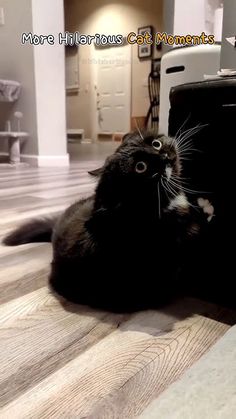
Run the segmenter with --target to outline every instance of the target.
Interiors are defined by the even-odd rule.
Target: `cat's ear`
[[[101,167],[87,172],[92,176],[97,177],[101,176],[103,172],[104,166]]]
[[[122,139],[122,144],[124,144],[126,145],[132,142],[133,141],[135,141],[140,140],[139,141],[144,139],[144,133],[141,133],[145,131],[139,129],[136,131],[130,132],[124,135]]]
[[[118,160],[116,153],[115,153],[110,156],[107,157],[105,162],[103,166],[99,168],[89,171],[88,172],[91,176],[98,177],[100,177],[104,172],[105,168],[108,164],[109,163],[114,162]]]
[[[131,132],[127,133],[123,136],[122,140],[122,144],[127,144],[133,137],[133,133],[129,133]]]

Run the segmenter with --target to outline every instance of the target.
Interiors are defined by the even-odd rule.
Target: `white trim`
[[[25,162],[35,167],[65,167],[69,166],[69,154],[64,155],[60,156],[45,156],[29,155],[21,154],[20,157],[21,162]],[[9,153],[8,152],[0,151],[0,156],[4,156],[9,157]]]
[[[69,165],[69,154],[56,156],[46,155],[27,155],[21,154],[20,158],[22,162],[24,162],[28,163],[33,166],[40,167],[68,167]]]

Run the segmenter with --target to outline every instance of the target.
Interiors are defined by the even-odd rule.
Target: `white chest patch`
[[[177,208],[181,208],[186,209],[190,206],[189,205],[188,201],[186,197],[183,193],[178,194],[172,201],[171,199],[168,209],[171,210]]]
[[[171,177],[172,173],[172,168],[167,166],[165,170],[168,181]]]

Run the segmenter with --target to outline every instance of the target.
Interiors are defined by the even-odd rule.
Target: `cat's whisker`
[[[187,160],[190,159],[188,160],[193,160],[193,152],[184,152],[183,154],[179,156],[179,159]]]
[[[192,134],[191,135],[185,138],[185,136],[183,137],[179,137],[177,141],[176,142],[178,147],[185,143],[187,141],[192,141],[192,138],[190,138]]]
[[[183,123],[178,130],[175,136],[175,140],[177,138],[179,133],[181,133],[181,129],[185,126],[191,115],[191,113],[189,113],[189,114]]]
[[[136,118],[134,119],[136,127],[139,133],[141,139],[144,140],[144,138],[138,125]]]
[[[163,189],[166,195],[168,200],[170,201],[172,198],[170,197],[168,192],[169,192],[165,186],[162,179],[161,180],[161,184],[163,187]]]
[[[179,160],[182,161],[191,161],[194,159],[191,158],[179,157]]]
[[[160,174],[158,172],[156,173],[151,177],[154,178],[156,177]]]
[[[187,177],[183,177],[172,173],[171,177],[174,178],[175,178],[181,181],[186,180],[190,181],[191,180],[188,176],[188,179]]]
[[[189,185],[190,180],[191,179],[187,178],[176,177],[172,175],[171,178],[171,179],[175,181],[181,185]]]
[[[189,138],[193,136],[197,133],[203,128],[209,124],[205,124],[203,125],[197,125],[197,126],[185,131],[181,136],[176,139],[177,148],[179,149],[181,146],[185,146],[187,144],[186,142]],[[191,138],[190,141],[192,141]]]
[[[180,186],[183,190],[183,185],[180,184],[173,181],[169,180],[169,183],[171,186],[180,188]]]
[[[172,186],[173,185],[168,184],[168,187],[172,193],[175,197],[178,196],[179,192],[179,187],[177,190],[176,187]]]
[[[179,146],[189,139],[191,139],[191,137],[195,135],[198,131],[197,129],[191,129],[191,131],[190,131],[183,136],[182,136],[177,139],[177,143],[178,145]]]
[[[178,152],[178,154],[179,158],[188,157],[193,155],[193,153],[202,153],[202,151],[197,149],[192,148],[192,149],[190,148],[185,150],[184,150],[180,152]]]
[[[180,156],[184,156],[186,153],[190,154],[194,152],[194,151],[198,151],[196,149],[192,149],[188,148],[190,149],[186,149],[178,152],[179,157]]]
[[[177,144],[176,139],[174,136],[172,139],[171,137],[170,148],[173,147],[177,147]]]
[[[169,178],[165,175],[163,175],[163,179],[168,183],[170,183],[170,182],[174,175],[172,174]]]
[[[186,150],[184,149],[194,148],[195,146],[194,142],[191,140],[187,140],[187,141],[181,144],[182,145],[177,145],[176,148],[178,150],[179,154],[180,152]]]
[[[181,188],[184,192],[192,194],[201,193],[210,193],[206,191],[201,191],[195,190],[188,188],[187,188],[173,180],[169,179],[169,181],[168,181],[172,186]]]
[[[187,193],[193,193],[191,194],[200,193],[204,193],[201,191],[195,191],[191,189],[184,186],[183,187],[183,182],[179,179],[175,179],[173,174],[170,179],[165,179],[169,189],[170,190],[172,191],[172,194],[174,190],[176,194],[175,196],[177,196],[178,195],[180,190]]]
[[[184,132],[178,137],[176,139],[178,143],[181,139],[182,140],[189,138],[192,135],[198,132],[205,127],[209,125],[209,124],[199,124],[195,126],[191,128],[190,128]]]
[[[158,197],[158,206],[159,220],[161,217],[161,205],[160,196],[161,198],[160,191],[160,186],[158,181],[157,185]]]
[[[200,210],[199,206],[193,204],[188,201],[188,205],[195,209],[196,211],[200,212]]]
[[[174,187],[170,185],[168,180],[163,175],[162,180],[163,178],[163,185],[175,198],[178,194],[178,191],[173,188]],[[164,184],[164,182],[165,182],[167,183]]]
[[[191,151],[199,151],[193,146],[195,146],[192,141],[190,143],[190,141],[185,144],[183,144],[179,147],[180,146],[176,145],[177,154],[180,155],[186,152]]]
[[[166,195],[169,201],[171,199],[168,193],[168,191],[166,187],[165,186],[163,176],[161,176],[161,184]]]
[[[182,156],[180,157],[185,156],[189,156],[193,154],[193,152],[197,152],[197,150],[186,150],[184,151],[180,153],[179,152],[179,156]]]
[[[192,146],[186,146],[179,150],[179,154],[182,154],[187,151],[188,152],[194,151],[198,152],[202,152],[200,150],[195,148]]]
[[[194,147],[195,145],[193,141],[192,142],[192,138],[189,140],[188,140],[180,145],[179,147],[178,145],[178,150],[181,150],[185,148]]]
[[[172,172],[171,176],[172,178],[176,178],[180,180],[189,180],[190,182],[191,178],[189,177],[183,177],[182,175],[178,175],[177,173]]]
[[[187,141],[180,144],[177,144],[177,149],[180,150],[184,148],[189,146],[193,146],[194,144],[193,145],[193,141],[194,140],[191,139],[187,140]]]

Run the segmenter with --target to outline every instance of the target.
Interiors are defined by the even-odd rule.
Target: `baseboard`
[[[97,140],[102,142],[105,141],[112,141],[113,137],[113,133],[112,132],[110,133],[98,133],[97,136]]]
[[[21,161],[24,162],[28,163],[32,166],[37,167],[68,167],[69,165],[69,154],[59,156],[41,155],[27,155],[21,154]]]

